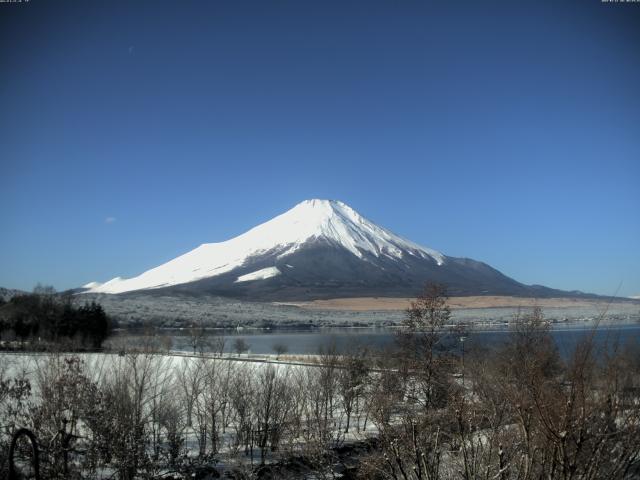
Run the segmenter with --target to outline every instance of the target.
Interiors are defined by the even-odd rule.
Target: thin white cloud
[[[112,223],[116,222],[116,218],[110,216],[105,218],[104,223],[108,224],[112,224]]]

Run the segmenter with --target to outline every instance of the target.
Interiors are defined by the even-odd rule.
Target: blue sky
[[[448,254],[480,259],[522,282],[605,294],[640,295],[640,4],[609,4],[598,1],[386,1],[46,2],[34,0],[19,4],[0,4],[0,226],[0,286],[31,289],[38,281],[62,289],[117,276],[133,276],[204,243],[229,239],[309,198],[341,199],[369,218],[403,236]]]

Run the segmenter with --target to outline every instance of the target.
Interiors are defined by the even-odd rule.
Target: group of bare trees
[[[241,477],[252,478],[254,467],[291,456],[304,456],[320,470],[331,469],[331,449],[341,444],[349,430],[359,429],[365,415],[368,368],[362,355],[338,357],[333,350],[323,354],[317,367],[300,367],[235,362],[231,359],[210,356],[174,357],[149,351],[131,351],[117,355],[110,354],[75,355],[54,353],[25,359],[18,365],[8,365],[0,380],[0,407],[2,450],[0,472],[8,472],[7,453],[10,436],[20,427],[26,427],[34,433],[41,448],[40,467],[43,478],[158,478],[176,473],[186,474],[203,465],[213,466],[222,457],[234,466]]]
[[[400,336],[396,367],[401,376],[388,384],[382,383],[377,404],[384,411],[375,416],[381,449],[362,461],[362,476],[375,479],[481,479],[485,480],[572,479],[607,479],[640,478],[640,352],[637,344],[618,343],[614,340],[595,343],[596,330],[588,333],[569,356],[561,357],[540,309],[517,315],[507,342],[495,349],[472,349],[464,366],[459,356],[447,354],[440,349],[448,337],[459,338],[460,331],[449,335],[444,327],[450,316],[443,288],[431,285],[409,310],[406,327]],[[464,383],[460,374],[462,368],[466,369]]]
[[[357,347],[339,354],[331,345],[318,353],[314,367],[246,363],[218,355],[172,356],[145,349],[113,355],[42,355],[18,365],[0,364],[0,477],[6,477],[8,438],[21,426],[33,431],[42,449],[41,466],[42,478],[116,478],[124,480],[193,476],[202,466],[213,467],[221,458],[236,478],[256,478],[261,465],[302,457],[316,478],[334,478],[339,468],[336,451],[346,443],[375,437],[375,448],[359,458],[358,474],[364,479],[495,479],[499,480],[632,478],[639,476],[640,444],[640,361],[637,348],[611,342],[597,346],[589,334],[570,357],[561,357],[539,308],[518,317],[505,345],[491,349],[470,349],[465,363],[448,341],[460,338],[460,331],[449,332],[450,314],[443,287],[431,286],[412,304],[393,350],[380,353]],[[202,332],[194,330],[192,348],[201,353]]]

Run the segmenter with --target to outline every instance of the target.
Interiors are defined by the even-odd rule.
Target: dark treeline
[[[47,348],[53,344],[82,349],[99,349],[111,330],[112,324],[101,305],[94,302],[76,305],[72,296],[57,294],[51,287],[35,287],[34,292],[15,296],[8,301],[0,302],[0,338],[19,342],[22,347],[27,341],[31,349]]]

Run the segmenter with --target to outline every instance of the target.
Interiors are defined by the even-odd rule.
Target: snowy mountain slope
[[[225,242],[204,244],[179,257],[130,279],[117,277],[103,284],[93,282],[84,286],[83,292],[94,293],[123,294],[142,291],[151,295],[173,293],[184,295],[216,295],[265,301],[303,300],[365,296],[415,296],[427,280],[446,283],[451,295],[506,295],[543,297],[562,296],[568,293],[537,286],[523,285],[486,264],[471,259],[450,257],[402,238],[366,219],[341,201],[307,200],[281,215]]]
[[[88,291],[94,293],[120,293],[137,290],[161,288],[188,283],[224,274],[249,263],[255,258],[268,254],[281,259],[294,253],[310,242],[323,240],[343,248],[361,260],[367,256],[401,259],[407,255],[425,259],[431,259],[440,265],[446,260],[443,254],[406,240],[364,218],[350,207],[340,201],[318,200],[308,200],[300,203],[290,210],[264,223],[233,239],[219,243],[204,244],[181,256],[131,279],[115,278],[103,284],[95,282],[85,285]]]

